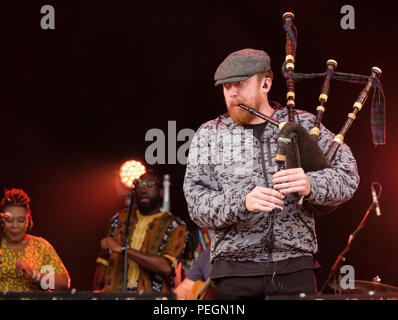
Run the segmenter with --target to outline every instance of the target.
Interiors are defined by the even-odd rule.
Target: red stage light
[[[127,187],[130,188],[134,187],[133,186],[133,181],[138,178],[143,174],[146,172],[145,166],[142,165],[139,161],[131,160],[127,161],[121,166],[119,174],[121,182]]]

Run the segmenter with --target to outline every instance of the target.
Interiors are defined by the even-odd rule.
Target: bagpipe
[[[287,92],[286,97],[286,104],[288,111],[288,122],[280,122],[257,111],[253,108],[240,104],[239,106],[249,112],[278,127],[280,132],[277,137],[278,149],[276,157],[277,170],[301,167],[305,172],[316,171],[328,168],[333,161],[339,148],[343,144],[346,134],[365,103],[372,88],[374,89],[371,111],[371,125],[373,142],[375,146],[385,144],[385,99],[380,80],[382,70],[377,67],[372,67],[370,76],[348,73],[336,72],[337,62],[331,59],[326,62],[326,72],[305,74],[295,72],[297,40],[297,29],[294,23],[294,14],[286,11],[283,15],[283,26],[286,33],[285,54],[285,59],[282,65],[282,73],[286,81]],[[321,121],[326,109],[326,103],[329,96],[331,79],[354,83],[365,84],[354,103],[352,109],[340,131],[334,138],[325,155],[317,143],[320,132]],[[309,132],[294,120],[295,94],[295,83],[304,79],[311,79],[324,77],[321,89],[313,127]],[[330,208],[325,209],[313,208],[319,214],[324,214],[330,212]]]

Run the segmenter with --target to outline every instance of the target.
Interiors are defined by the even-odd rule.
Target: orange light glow
[[[131,188],[133,187],[133,181],[138,178],[143,174],[146,172],[145,166],[142,165],[139,161],[131,160],[132,161],[127,161],[121,166],[119,175],[121,181],[126,187]]]

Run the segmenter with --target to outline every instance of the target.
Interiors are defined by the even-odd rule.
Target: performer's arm
[[[359,184],[359,176],[356,161],[349,147],[343,143],[337,152],[335,158],[332,162],[330,168],[325,169],[314,172],[307,172],[306,174],[310,181],[311,185],[311,192],[305,200],[315,205],[337,206],[349,200],[354,194]],[[318,143],[323,151],[326,152],[334,137],[332,133],[321,124],[321,132]]]
[[[104,289],[105,281],[105,276],[107,267],[108,267],[110,255],[109,250],[101,248],[98,256],[96,260],[96,266],[93,283],[93,291],[100,291]],[[110,223],[107,228],[105,235],[105,239],[107,237],[113,237],[115,227],[117,226],[119,219],[119,211],[111,218]]]
[[[163,256],[147,254],[141,252],[135,249],[128,248],[127,251],[128,257],[150,272],[153,273],[157,273],[165,277],[169,276],[174,271],[171,267],[168,259]],[[113,252],[121,254],[122,252],[122,247],[116,240],[111,237],[108,237],[101,240],[101,245],[103,249],[109,249]]]
[[[41,280],[45,277],[50,275],[45,273],[41,273],[33,269],[26,260],[21,259],[16,262],[16,271],[22,271],[26,279],[27,279],[33,283],[38,283],[40,288],[45,289],[41,285]],[[54,288],[47,288],[52,290],[61,291],[65,291],[69,289],[70,284],[70,280],[68,274],[54,274]]]
[[[236,224],[239,220],[244,219],[246,215],[250,214],[245,205],[245,199],[247,194],[255,187],[251,181],[251,177],[247,177],[247,183],[238,185],[232,185],[225,189],[219,183],[215,175],[213,160],[210,155],[211,145],[211,140],[210,136],[216,134],[210,129],[202,127],[197,132],[193,138],[191,143],[184,182],[184,191],[190,215],[193,221],[202,227],[210,229],[224,228]],[[244,188],[240,187],[245,184]]]

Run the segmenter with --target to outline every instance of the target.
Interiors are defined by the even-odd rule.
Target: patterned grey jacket
[[[184,183],[184,191],[191,219],[200,226],[214,231],[211,247],[211,261],[224,260],[262,262],[277,261],[302,256],[311,256],[318,251],[313,213],[304,205],[298,206],[298,195],[290,194],[285,196],[283,211],[275,215],[274,226],[275,243],[271,257],[264,250],[262,241],[269,226],[269,213],[256,211],[250,213],[245,207],[245,196],[256,186],[267,186],[265,175],[272,189],[272,176],[275,172],[275,156],[277,152],[277,144],[276,135],[279,131],[278,127],[267,124],[261,141],[254,137],[252,131],[234,123],[227,113],[216,119],[203,124],[198,130],[192,140],[189,153]],[[306,172],[311,184],[311,192],[305,201],[315,205],[337,206],[350,199],[358,187],[359,179],[356,162],[348,146],[343,142],[329,168],[314,172]],[[309,131],[312,127],[315,115],[296,109],[296,121]],[[318,143],[321,149],[326,152],[334,137],[330,131],[321,125]],[[287,108],[276,110],[272,117],[280,121],[287,121]],[[266,175],[262,174],[265,167]]]

